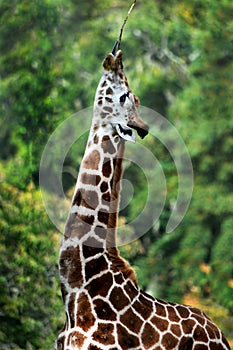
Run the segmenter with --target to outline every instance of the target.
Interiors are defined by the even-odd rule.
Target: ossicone
[[[113,48],[112,53],[115,57],[115,55],[118,49],[119,45],[119,41],[117,39],[116,41]]]

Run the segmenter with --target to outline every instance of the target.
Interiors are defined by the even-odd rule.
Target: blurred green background
[[[124,52],[124,65],[131,88],[140,98],[141,104],[160,112],[177,128],[184,140],[191,156],[194,170],[194,191],[190,207],[181,225],[171,235],[164,232],[171,210],[170,204],[177,198],[177,175],[173,160],[163,146],[148,138],[144,142],[154,148],[165,173],[168,189],[166,204],[157,226],[152,227],[146,235],[129,245],[121,247],[122,254],[135,267],[141,288],[160,298],[194,305],[202,308],[223,330],[233,346],[233,146],[232,63],[233,54],[232,35],[232,0],[146,0],[138,2],[126,25],[121,46]],[[61,235],[49,220],[42,203],[39,185],[39,168],[42,152],[50,135],[62,121],[74,113],[92,105],[96,88],[102,71],[102,60],[112,47],[131,3],[121,0],[103,1],[47,0],[0,0],[0,230],[0,349],[53,349],[55,339],[65,319],[60,294],[57,262]],[[143,204],[146,189],[141,180],[141,173],[129,168],[134,173],[135,199],[121,214],[120,220],[130,221]],[[77,155],[70,155],[66,165],[78,169],[83,149]],[[76,179],[66,178],[65,185],[67,193],[71,191]]]

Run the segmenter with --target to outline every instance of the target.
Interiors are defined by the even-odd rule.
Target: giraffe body
[[[97,89],[94,108],[94,116],[86,149],[80,169],[76,187],[61,246],[60,257],[60,276],[62,293],[66,314],[66,323],[57,340],[56,350],[97,350],[101,349],[110,350],[130,349],[139,350],[147,349],[168,350],[226,350],[230,348],[224,336],[221,332],[204,313],[197,309],[188,306],[166,302],[153,298],[139,289],[134,271],[119,255],[115,246],[116,224],[120,190],[119,185],[122,169],[122,161],[124,154],[125,140],[135,141],[133,129],[137,130],[139,136],[144,137],[148,132],[148,127],[139,117],[137,113],[138,99],[130,90],[122,65],[122,51],[107,55],[103,63],[104,72]]]

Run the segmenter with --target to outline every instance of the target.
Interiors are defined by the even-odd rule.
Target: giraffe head
[[[148,127],[139,116],[137,109],[140,103],[139,99],[131,90],[124,72],[122,60],[122,51],[118,50],[115,54],[115,49],[113,52],[108,54],[103,61],[104,72],[96,92],[95,103],[95,115],[98,116],[99,123],[103,126],[108,128],[108,131],[112,129],[113,133],[117,133],[122,138],[129,141],[135,141],[135,135],[133,129],[135,129],[140,137],[143,138],[148,134]]]

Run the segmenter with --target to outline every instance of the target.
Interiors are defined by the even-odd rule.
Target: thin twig
[[[120,49],[120,47],[123,31],[124,27],[127,21],[129,16],[133,9],[136,3],[136,0],[134,0],[134,1],[129,10],[122,26],[120,31],[120,35],[118,41],[118,49]]]

